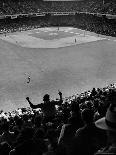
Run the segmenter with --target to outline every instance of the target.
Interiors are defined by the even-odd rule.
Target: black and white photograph
[[[0,0],[0,155],[116,155],[116,0]]]

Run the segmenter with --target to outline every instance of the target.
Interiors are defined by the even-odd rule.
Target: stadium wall
[[[24,22],[26,26],[27,24],[27,28],[31,23],[37,23],[36,28],[41,27],[59,26],[69,26],[74,27],[85,30],[90,31],[97,33],[101,32],[100,31],[100,29],[104,29],[104,25],[106,28],[103,32],[103,34],[107,34],[107,32],[111,31],[111,36],[115,36],[115,34],[112,29],[116,24],[116,20],[114,19],[107,19],[106,16],[104,16],[100,14],[89,13],[79,12],[71,14],[67,13],[55,13],[45,12],[41,15],[39,16],[38,17],[36,13],[34,14],[23,14],[15,16],[15,18],[11,16],[5,16],[5,18],[0,20],[0,25],[4,24],[5,25],[9,27],[9,23],[11,24],[14,22],[18,23],[20,25],[21,22],[22,26]],[[91,28],[94,23],[94,27],[93,29],[89,29]],[[4,33],[6,33],[6,31],[1,32]],[[26,30],[28,29],[24,29],[24,31]],[[20,30],[23,31],[23,29]]]
[[[36,12],[34,13],[24,14],[20,14],[8,15],[4,15],[0,16],[0,19],[8,18],[11,17],[9,18],[14,19],[19,17],[23,17],[38,16],[45,16],[47,14],[51,14],[53,16],[59,16],[68,15],[66,16],[71,15],[75,15],[76,13],[81,14],[96,15],[94,16],[103,17],[104,16],[108,19],[116,19],[116,15],[106,14],[97,13],[83,12],[77,12],[73,11],[75,12],[43,12],[39,13],[41,12],[37,13]]]

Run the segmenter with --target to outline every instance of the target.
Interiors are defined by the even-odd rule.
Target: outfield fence
[[[53,16],[54,14],[54,16],[58,16],[67,15],[65,16],[70,15],[82,14],[95,15],[99,17],[106,16],[106,18],[111,19],[116,19],[116,15],[108,14],[97,13],[85,12],[77,12],[73,11],[75,12],[42,12],[36,13],[22,14],[7,15],[4,15],[0,16],[0,19],[9,18],[14,19],[20,17],[32,17],[30,16],[34,17],[39,16],[44,16],[48,14],[49,14]]]

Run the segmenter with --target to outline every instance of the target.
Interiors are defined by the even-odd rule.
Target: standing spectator
[[[26,98],[29,103],[31,108],[36,109],[37,108],[41,108],[41,109],[43,113],[44,119],[44,123],[46,123],[52,120],[56,114],[56,110],[55,105],[61,105],[63,101],[62,98],[62,93],[60,92],[58,93],[60,97],[60,100],[58,101],[50,101],[50,96],[47,94],[44,95],[43,100],[44,103],[39,104],[35,105],[32,104],[28,96],[27,98]]]

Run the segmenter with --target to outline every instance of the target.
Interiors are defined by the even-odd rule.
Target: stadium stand
[[[89,0],[83,1],[85,0],[79,1],[51,1],[23,0],[16,0],[18,1],[11,0],[7,0],[9,1],[2,0],[0,3],[0,24],[1,22],[0,28],[0,32],[3,33],[31,29],[43,26],[71,26],[83,29],[90,31],[92,31],[99,34],[114,36],[116,35],[115,28],[115,1],[113,0],[109,1],[105,0],[103,4],[103,0]],[[48,15],[49,13],[49,19],[47,19]]]
[[[19,108],[16,110],[11,112],[7,112],[1,111],[0,114],[0,154],[4,155],[4,153],[12,155],[13,154],[30,154],[34,155],[39,152],[41,155],[45,154],[56,155],[65,155],[74,154],[75,151],[80,155],[84,153],[93,154],[102,147],[105,147],[106,143],[106,136],[105,132],[101,130],[96,128],[94,122],[105,116],[107,110],[110,105],[115,106],[116,96],[115,98],[116,92],[116,86],[112,84],[112,85],[108,86],[104,88],[93,88],[90,92],[90,90],[77,95],[64,98],[62,104],[58,105],[56,113],[54,117],[45,122],[44,121],[44,117],[43,113],[39,109],[37,110],[30,108]],[[85,146],[83,151],[82,146]],[[87,142],[89,137],[89,143]],[[6,148],[6,150],[3,149]]]
[[[29,13],[46,12],[74,12],[76,11],[96,13],[100,13],[115,14],[115,6],[116,8],[115,2],[114,0],[108,1],[107,0],[103,1],[105,2],[104,5],[102,0],[86,0],[78,1],[48,1],[26,0],[19,0],[13,1],[15,0],[11,0],[5,1],[7,0],[2,0],[0,3],[0,9],[1,15],[10,15],[24,13]]]

